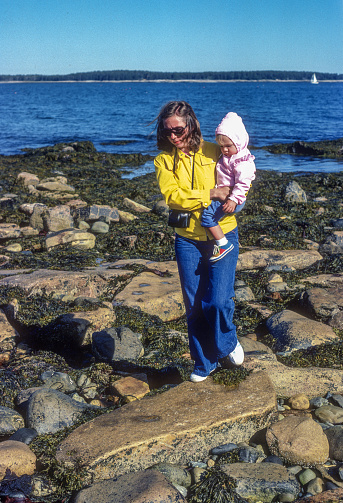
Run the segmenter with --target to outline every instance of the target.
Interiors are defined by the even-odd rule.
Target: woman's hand
[[[232,187],[228,186],[223,186],[225,187],[221,187],[215,188],[210,190],[210,196],[211,200],[216,200],[221,202],[221,203],[225,202],[227,198],[230,194],[232,190]]]

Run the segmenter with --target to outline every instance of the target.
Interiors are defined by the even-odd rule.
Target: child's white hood
[[[235,145],[239,154],[243,150],[247,148],[249,141],[249,136],[246,130],[242,120],[240,116],[233,112],[229,112],[222,120],[218,126],[215,132],[216,135],[220,134],[229,137]]]

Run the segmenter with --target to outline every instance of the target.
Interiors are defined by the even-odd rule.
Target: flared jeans
[[[201,376],[206,376],[217,367],[219,358],[225,357],[236,348],[237,340],[236,328],[233,322],[234,306],[234,289],[235,273],[238,256],[238,227],[225,235],[231,246],[231,250],[221,259],[215,262],[208,262],[213,252],[214,241],[196,241],[176,235],[175,246],[176,256],[187,317],[190,352],[195,363],[194,372]]]

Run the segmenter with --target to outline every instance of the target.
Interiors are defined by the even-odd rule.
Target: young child
[[[220,219],[228,213],[237,213],[244,207],[247,193],[250,187],[251,183],[255,178],[255,169],[254,157],[247,148],[249,140],[249,137],[241,118],[235,112],[229,112],[223,119],[216,129],[216,141],[221,146],[222,155],[218,161],[216,166],[217,178],[217,187],[226,186],[233,187],[224,204],[218,201],[212,201],[211,205],[202,212],[202,226],[207,228],[216,241],[212,255],[209,260],[211,263],[217,261],[224,257],[230,250],[228,241],[218,223]]]

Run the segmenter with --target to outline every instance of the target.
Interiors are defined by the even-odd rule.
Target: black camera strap
[[[192,171],[192,183],[191,188],[193,191],[194,181],[194,173],[195,157],[195,153],[193,154]],[[173,172],[175,176],[176,157],[177,151],[177,150],[176,151],[174,155],[173,168]],[[191,159],[192,161],[192,156]]]

